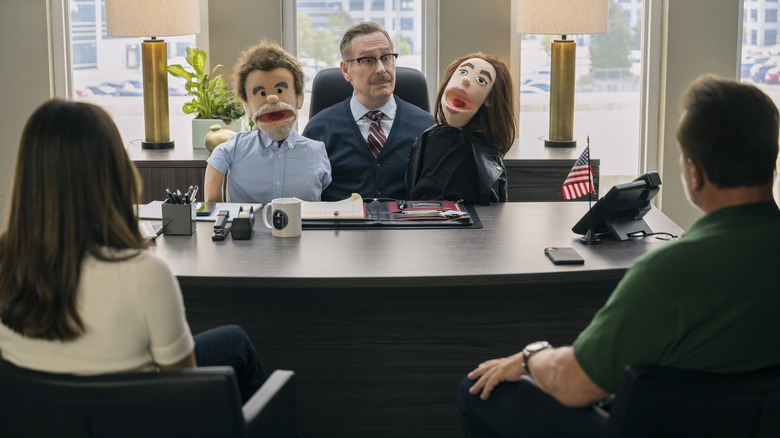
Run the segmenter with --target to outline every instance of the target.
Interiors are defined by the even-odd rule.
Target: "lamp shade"
[[[608,27],[608,0],[517,0],[517,32],[531,34],[542,34],[569,35],[602,33],[606,32]]]
[[[200,32],[200,13],[198,0],[105,0],[106,25],[107,35],[112,36],[137,37],[168,36],[194,34]]]

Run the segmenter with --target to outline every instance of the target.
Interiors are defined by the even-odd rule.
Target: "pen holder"
[[[234,240],[249,239],[251,238],[254,224],[254,212],[252,206],[241,206],[238,215],[232,219],[231,236]]]
[[[195,230],[196,204],[192,203],[188,204],[175,204],[166,202],[162,204],[163,235],[189,235],[193,234]]]

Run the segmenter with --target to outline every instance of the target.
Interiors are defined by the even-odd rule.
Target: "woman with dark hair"
[[[462,200],[467,203],[489,204],[508,201],[507,177],[503,157],[510,148],[516,135],[516,121],[514,99],[514,88],[508,68],[498,57],[481,53],[474,53],[458,58],[450,64],[439,87],[434,114],[436,124],[423,133],[415,142],[409,159],[405,178],[408,199],[419,200],[431,199],[448,200]]]
[[[234,365],[244,400],[248,399],[267,377],[244,330],[234,326],[219,327],[193,337],[186,320],[181,292],[178,283],[165,263],[145,250],[147,243],[140,233],[134,207],[139,202],[141,187],[138,172],[128,157],[118,130],[109,115],[96,105],[52,99],[40,106],[32,115],[24,129],[19,150],[5,231],[0,236],[0,357],[22,367],[43,371],[84,375],[145,370],[186,368],[201,365]]]

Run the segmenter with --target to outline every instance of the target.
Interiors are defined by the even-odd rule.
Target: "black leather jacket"
[[[486,143],[486,139],[481,136],[470,135],[466,138],[470,140],[477,169],[479,188],[479,203],[487,205],[496,202],[508,202],[508,189],[506,169],[500,152]],[[412,193],[415,184],[419,181],[426,141],[431,132],[438,127],[434,126],[425,131],[415,142],[407,164],[407,170],[405,176],[405,182],[407,194]]]

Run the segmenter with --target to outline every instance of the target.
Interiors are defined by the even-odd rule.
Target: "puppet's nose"
[[[464,76],[462,79],[462,83],[464,87],[466,87],[470,86],[470,79],[468,77]]]
[[[279,96],[274,94],[272,94],[267,97],[267,101],[270,103],[277,103],[279,100]]]

